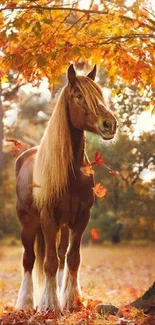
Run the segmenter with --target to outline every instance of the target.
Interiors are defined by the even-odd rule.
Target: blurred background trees
[[[155,216],[154,211],[155,189],[155,180],[153,179],[154,153],[154,137],[155,133],[153,130],[137,133],[140,126],[137,121],[147,102],[147,96],[140,96],[136,87],[127,88],[121,96],[119,92],[109,99],[111,108],[115,110],[120,125],[116,140],[111,143],[101,142],[99,138],[91,133],[87,133],[87,152],[91,161],[93,161],[95,152],[99,150],[108,165],[115,170],[119,171],[119,175],[112,175],[102,166],[96,167],[95,174],[96,182],[101,182],[102,185],[107,188],[107,195],[101,199],[96,198],[92,212],[90,222],[83,238],[83,243],[87,243],[93,240],[90,229],[95,228],[98,234],[96,242],[101,243],[108,240],[114,243],[118,243],[123,240],[154,240],[155,236]],[[38,144],[46,126],[60,91],[62,85],[51,95],[50,91],[43,85],[37,89],[28,84],[19,86],[11,80],[2,89],[3,115],[4,148],[3,152],[5,163],[2,168],[0,194],[0,237],[11,235],[19,237],[19,225],[16,217],[15,204],[15,190],[14,167],[15,158],[11,152],[13,143],[5,140],[14,138],[21,141],[24,145],[24,150]],[[102,70],[99,69],[98,78],[102,86],[106,77]],[[111,90],[107,89],[103,89],[104,93],[115,92],[116,85],[111,83]]]
[[[91,134],[87,133],[87,149],[88,155],[92,161],[96,151],[100,151],[109,167],[119,171],[119,175],[112,175],[102,166],[98,167],[95,174],[96,182],[101,182],[103,186],[107,188],[107,195],[102,199],[96,199],[92,212],[92,217],[83,239],[85,243],[92,241],[91,228],[95,229],[98,234],[96,242],[101,242],[109,240],[116,244],[123,240],[155,240],[155,215],[153,206],[155,198],[155,173],[153,169],[155,161],[153,150],[154,138],[155,133],[151,116],[154,111],[154,90],[155,86],[154,67],[155,50],[154,46],[155,28],[153,1],[142,0],[136,1],[119,0],[109,1],[96,0],[88,1],[81,0],[77,1],[67,0],[48,1],[41,0],[35,1],[1,0],[0,15],[0,76],[1,80],[0,91],[1,98],[0,107],[0,237],[11,235],[19,236],[19,225],[16,217],[15,204],[14,154],[13,143],[6,140],[14,138],[22,142],[24,147],[21,151],[38,144],[46,126],[60,91],[66,82],[65,71],[72,60],[80,74],[86,74],[94,63],[98,63],[98,77],[97,81],[104,89],[105,97],[111,97],[107,100],[109,106],[114,109],[119,121],[119,131],[115,142],[109,144],[100,142],[98,138]]]
[[[110,175],[105,168],[101,166],[96,168],[96,179],[104,185],[107,189],[107,195],[102,199],[96,199],[96,202],[92,211],[92,218],[87,231],[89,233],[91,229],[95,227],[98,231],[99,237],[98,241],[110,240],[114,243],[119,243],[121,240],[146,239],[154,240],[155,236],[155,225],[154,202],[155,198],[154,181],[149,180],[144,181],[142,178],[144,169],[148,171],[152,169],[153,165],[154,143],[154,132],[143,133],[139,138],[135,140],[124,133],[120,131],[115,143],[108,145],[99,145],[98,141],[92,135],[87,145],[87,147],[91,156],[96,150],[101,152],[107,164],[119,172],[119,175]]]

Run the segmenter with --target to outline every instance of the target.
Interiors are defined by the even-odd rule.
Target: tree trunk
[[[3,146],[3,110],[1,96],[2,89],[1,86],[1,82],[0,85],[0,173],[2,170],[4,165],[4,161]]]
[[[155,281],[152,286],[139,298],[125,307],[131,306],[138,309],[142,309],[143,310],[145,314],[154,315],[155,315]],[[121,308],[119,312],[119,308],[113,305],[103,304],[101,304],[97,306],[97,312],[102,315],[103,315],[106,313],[114,315],[118,312],[120,317],[121,315]],[[151,324],[153,325],[153,323]]]
[[[143,309],[146,314],[150,314],[155,315],[155,281],[152,286],[139,298],[133,302],[131,303],[131,307],[132,306],[138,309]]]

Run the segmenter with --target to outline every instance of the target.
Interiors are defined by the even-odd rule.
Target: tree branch
[[[90,14],[107,15],[109,12],[109,10],[92,10],[91,7],[91,5],[89,9],[82,9],[71,6],[70,7],[65,5],[65,8],[62,4],[62,6],[54,6],[50,7],[46,6],[41,6],[37,4],[36,5],[22,6],[24,5],[18,6],[10,6],[9,8],[9,5],[5,7],[0,8],[0,12],[2,11],[9,10],[13,11],[14,10],[30,10],[43,11],[41,10],[50,11],[56,11],[54,10],[61,11],[68,11],[81,12],[86,14]],[[151,26],[145,23],[141,23],[141,26],[147,27],[149,29],[154,31],[155,30],[154,26]],[[120,18],[130,21],[134,21],[134,18],[133,18],[126,16],[120,15]],[[154,25],[154,21],[148,18],[146,19]],[[93,4],[93,1],[92,2]]]
[[[155,15],[146,8],[144,6],[143,8],[146,12],[150,14],[154,17],[155,17]],[[155,22],[151,20],[151,23],[152,21],[155,25]]]
[[[100,45],[109,44],[120,39],[129,40],[129,39],[140,38],[153,38],[153,39],[155,38],[155,34],[141,34],[135,33],[137,34],[132,34],[124,35],[109,37],[105,37],[101,38],[105,41],[101,42],[98,42],[98,43],[94,41],[93,43],[93,41],[89,43],[89,44]],[[86,44],[88,45],[88,43]]]
[[[79,19],[75,21],[75,23],[70,26],[66,31],[67,33],[69,31],[83,19],[85,15],[85,12]]]
[[[43,10],[52,11],[50,10],[59,11],[71,11],[87,13],[102,14],[108,14],[108,10],[104,11],[96,10],[75,8],[71,7],[55,6],[50,7],[37,5],[33,5],[29,6],[12,6],[10,7],[8,6],[0,8],[0,11],[11,10],[27,10],[31,9],[38,10]]]
[[[6,89],[2,89],[2,94],[0,94],[4,97],[4,101],[13,99],[14,97],[17,93],[20,88],[21,87],[26,84],[23,83],[19,85],[18,85],[13,88]]]
[[[136,183],[139,179],[139,177],[140,173],[138,174],[137,175],[133,180],[131,183],[131,185],[137,184]]]
[[[122,173],[119,171],[119,174],[124,182],[125,182],[128,187],[129,184],[128,179],[124,177]]]

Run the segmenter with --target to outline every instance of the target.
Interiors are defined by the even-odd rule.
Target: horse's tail
[[[36,260],[35,258],[34,274],[33,279],[34,287],[35,303],[37,307],[42,294],[43,289],[44,277],[44,272],[43,265],[44,267],[45,250],[45,246],[44,237],[42,232],[41,227],[40,227],[37,232],[35,240],[35,254]]]

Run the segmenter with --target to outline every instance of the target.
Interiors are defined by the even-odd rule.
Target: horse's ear
[[[76,77],[76,72],[75,72],[73,64],[71,64],[68,69],[67,76],[68,76],[68,80],[72,87],[73,86],[75,85]]]
[[[91,72],[86,76],[93,80],[95,80],[97,67],[95,66],[97,65],[95,65]]]

